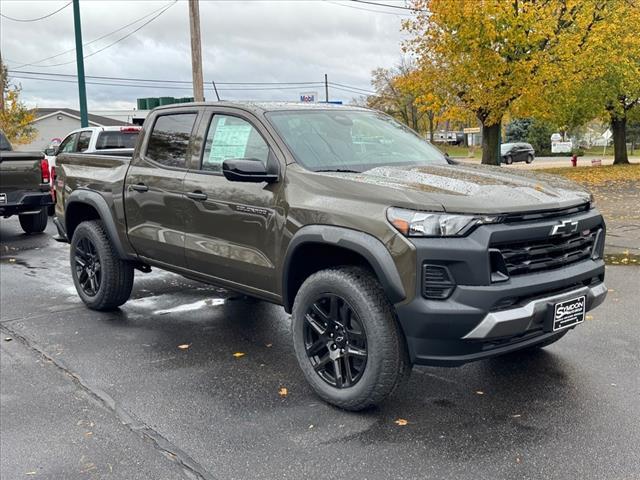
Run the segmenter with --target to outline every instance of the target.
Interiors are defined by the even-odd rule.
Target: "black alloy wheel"
[[[102,277],[102,271],[100,259],[95,245],[88,237],[82,237],[76,246],[74,252],[74,266],[79,284],[85,294],[92,297],[96,295],[100,288]]]
[[[318,297],[310,306],[305,315],[303,333],[306,354],[315,372],[328,384],[339,389],[351,387],[359,381],[364,373],[368,358],[366,332],[354,309],[340,296],[328,292]]]

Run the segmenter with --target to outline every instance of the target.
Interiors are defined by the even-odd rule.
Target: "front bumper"
[[[493,241],[509,236],[516,240],[541,238],[547,235],[553,225],[558,223],[558,218],[544,221],[482,226],[467,237],[452,239],[412,239],[416,249],[418,279],[415,294],[411,301],[396,305],[396,311],[406,339],[411,359],[415,364],[446,366],[454,366],[503,354],[544,342],[562,333],[552,330],[553,307],[556,303],[585,295],[587,312],[604,302],[607,291],[604,281],[605,266],[601,258],[589,258],[559,267],[533,273],[513,275],[506,280],[496,281],[492,275],[489,251]],[[421,269],[424,263],[445,266],[455,281],[455,288],[449,297],[443,300],[424,298]],[[592,210],[572,217],[579,220],[579,228],[605,226],[598,211]]]

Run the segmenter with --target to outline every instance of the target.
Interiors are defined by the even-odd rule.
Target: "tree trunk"
[[[621,117],[616,115],[615,113],[611,113],[611,128],[613,136],[614,154],[614,165],[623,164],[629,164],[629,161],[626,146],[626,124],[627,120],[626,115]]]
[[[500,145],[500,136],[501,122],[490,125],[486,125],[483,121],[482,126],[482,164],[489,165],[500,165],[500,157],[499,153]]]
[[[431,143],[433,143],[434,139],[434,115],[431,111],[426,114],[428,115],[429,131],[429,138]]]

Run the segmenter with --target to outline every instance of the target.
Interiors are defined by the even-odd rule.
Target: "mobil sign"
[[[300,102],[307,103],[316,103],[318,95],[317,92],[303,92],[305,93],[300,93],[299,100]]]

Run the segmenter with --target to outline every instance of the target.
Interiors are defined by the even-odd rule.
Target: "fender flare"
[[[282,280],[282,287],[283,303],[286,311],[290,312],[293,305],[294,298],[289,298],[288,287],[290,278],[291,262],[295,252],[298,248],[306,244],[325,244],[350,250],[364,257],[373,269],[385,292],[390,302],[394,304],[403,301],[406,296],[400,275],[389,251],[380,240],[369,234],[342,227],[319,225],[309,225],[302,228],[296,232],[288,246],[283,265]]]
[[[107,234],[118,254],[121,259],[128,259],[130,256],[126,252],[118,234],[117,229],[112,212],[104,198],[97,192],[89,190],[84,190],[80,189],[72,192],[65,206],[65,228],[68,236],[69,229],[67,212],[70,206],[77,203],[89,205],[97,211],[100,219],[104,226]]]

